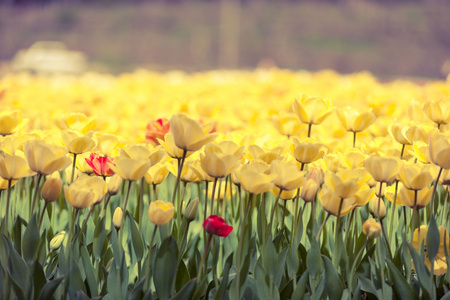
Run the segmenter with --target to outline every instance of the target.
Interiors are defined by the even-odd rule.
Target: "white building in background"
[[[11,70],[15,72],[26,71],[36,73],[51,73],[80,74],[86,70],[87,62],[85,55],[80,52],[68,50],[66,46],[61,42],[47,41],[40,41],[35,43],[28,49],[22,49],[18,51],[11,62]]]

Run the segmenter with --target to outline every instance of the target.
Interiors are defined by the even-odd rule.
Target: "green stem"
[[[29,218],[30,220],[35,210],[36,205],[38,196],[37,198],[37,196],[39,191],[40,182],[42,177],[42,174],[40,173],[38,173],[35,187],[33,195],[33,199],[31,208],[30,209]]]
[[[273,220],[276,209],[276,208],[278,205],[279,200],[282,192],[282,190],[280,189],[274,204],[273,208],[272,208],[270,220],[268,228],[269,228],[269,236],[272,237],[273,227]]]
[[[73,161],[72,170],[70,183],[73,183],[74,177],[76,166],[76,162],[77,154],[75,153],[73,153],[74,156]]]
[[[401,161],[403,158],[403,156],[405,148],[406,145],[404,144],[402,144],[402,147],[400,157]]]
[[[183,153],[182,157],[180,162],[179,160],[179,165],[177,175],[176,182],[172,196],[172,203],[175,204],[175,198],[177,194],[181,178],[182,170],[187,153],[187,151],[183,149]]]
[[[209,247],[211,243],[213,236],[213,234],[209,234],[208,240],[203,253],[201,259],[199,266],[197,280],[197,286],[200,281],[203,271],[203,264],[205,264],[208,252]],[[206,270],[205,269],[205,274],[207,274]]]
[[[285,222],[286,208],[287,202],[288,201],[284,200],[283,209],[282,220],[281,224],[282,224],[281,228],[283,228],[285,226]]]
[[[308,123],[308,132],[307,137],[309,138],[311,136],[312,124],[311,122],[309,125]]]
[[[216,187],[218,178],[214,178],[212,193],[211,198],[210,210],[210,214],[211,216],[214,212],[213,208],[214,206],[214,199]]]
[[[99,218],[103,218],[105,216],[106,212],[107,206],[111,198],[111,194],[108,194],[108,196],[104,204]]]
[[[331,214],[332,213],[328,213],[326,217],[320,227],[317,233],[316,239],[319,240],[320,238],[321,233],[325,225],[325,224],[329,218]]]
[[[377,216],[378,220],[382,220],[380,218],[380,207],[382,195],[382,190],[383,182],[380,182],[380,186],[379,190],[378,199]]]
[[[124,205],[123,210],[122,218],[121,223],[119,235],[119,245],[122,246],[123,233],[123,229],[125,221],[126,214],[127,210],[126,211],[129,195],[131,188],[132,181],[130,179],[127,191]]]
[[[351,293],[353,289],[353,279],[356,268],[357,265],[363,253],[369,242],[369,239],[366,239],[365,243],[361,249],[359,251],[353,262],[348,280],[348,285],[350,292]]]
[[[6,209],[5,220],[6,232],[5,234],[8,238],[9,236],[9,211],[10,201],[11,191],[12,179],[9,179],[8,182],[7,198],[6,205]]]
[[[353,132],[353,148],[357,147],[356,146],[356,136],[357,132],[355,132],[357,131]]]
[[[139,212],[138,216],[139,232],[142,232],[142,225],[143,209],[144,203],[143,205],[144,197],[144,191],[145,177],[143,177],[140,182],[140,192],[138,201],[138,212]]]
[[[438,173],[437,177],[435,181],[431,198],[430,209],[430,215],[433,214],[434,214],[434,199],[436,194],[437,186],[440,177],[443,170],[443,168],[441,167]]]
[[[340,227],[341,219],[341,212],[344,200],[344,198],[341,198],[340,201],[338,211],[336,224],[335,229],[334,247],[333,252],[333,264],[336,269],[338,268],[339,264],[338,259],[340,258],[338,257],[339,251],[336,250],[341,246],[339,240]]]
[[[81,242],[81,238],[84,230],[86,229],[87,225],[87,223],[89,219],[94,208],[94,205],[92,205],[89,210],[88,214],[84,221],[81,229],[78,235],[78,241]]]
[[[41,228],[41,225],[45,214],[46,208],[48,204],[48,202],[46,201],[39,220],[39,224],[38,228]]]
[[[393,231],[393,227],[394,219],[398,214],[397,213],[396,206],[399,181],[397,179],[395,182],[395,189],[393,205],[391,216],[389,223],[389,233],[388,237],[392,240]]]
[[[152,254],[153,244],[156,233],[158,226],[159,225],[155,225],[154,228],[149,246],[148,254],[148,258],[150,261],[149,266],[153,266],[152,258]],[[152,268],[150,267],[146,270],[147,272],[147,274],[145,282],[144,287],[147,287],[150,291],[151,287],[151,283],[152,271],[151,273]]]

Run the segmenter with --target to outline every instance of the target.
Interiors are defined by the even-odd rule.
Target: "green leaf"
[[[426,238],[426,244],[427,254],[431,262],[434,262],[436,256],[439,250],[440,239],[440,235],[438,229],[435,218],[433,213],[431,217]]]
[[[311,247],[308,252],[306,261],[309,272],[312,277],[315,278],[321,273],[323,268],[321,256],[319,247],[318,243],[314,238],[311,242]]]
[[[376,289],[374,285],[368,278],[362,277],[358,277],[358,282],[359,280],[360,286],[362,291],[368,292],[376,296],[378,296],[377,290]]]
[[[172,300],[180,300],[191,299],[196,287],[196,278],[193,278],[185,284],[181,290],[170,299]]]
[[[278,255],[276,251],[275,247],[272,241],[269,239],[263,247],[262,258],[262,265],[266,271],[266,273],[269,277],[273,279],[275,275],[277,268],[277,264],[273,263],[277,261],[277,257]]]
[[[90,259],[89,253],[88,252],[84,244],[81,248],[81,258],[83,263],[84,271],[89,288],[90,292],[90,296],[93,297],[98,296],[98,286],[94,268]]]
[[[415,269],[417,273],[417,277],[419,281],[419,283],[422,288],[422,290],[426,299],[430,299],[431,292],[430,289],[429,285],[430,279],[430,274],[426,266],[425,265],[424,261],[419,255],[413,246],[409,243],[405,242],[408,246],[411,255],[413,259]]]
[[[390,271],[393,282],[393,286],[400,299],[419,299],[416,293],[415,293],[402,274],[397,268],[390,260],[386,260],[387,265],[389,270]]]
[[[233,257],[233,253],[231,253],[228,257],[225,262],[225,265],[223,270],[223,274],[219,288],[218,288],[214,297],[214,300],[225,300],[227,299],[226,294],[226,289],[228,285],[228,282],[229,272],[232,265]]]
[[[117,269],[121,268],[123,257],[124,255],[122,245],[119,245],[119,243],[116,231],[114,230],[113,229],[110,233],[110,238],[113,251],[114,259],[114,263]]]
[[[22,253],[23,257],[27,263],[27,264],[31,264],[35,258],[35,255],[38,248],[40,237],[39,230],[36,219],[36,214],[34,214],[29,222],[24,234],[22,241]]]
[[[307,271],[305,271],[300,278],[297,283],[297,285],[292,295],[291,299],[303,299],[306,292],[307,283],[309,278],[309,272]]]
[[[93,242],[93,246],[92,253],[95,259],[100,259],[102,258],[102,254],[105,241],[105,218],[102,218],[98,220],[98,221],[95,228]]]
[[[130,214],[129,222],[130,220],[131,235],[131,239],[133,246],[134,251],[137,261],[141,261],[143,257],[144,251],[144,246],[142,238],[139,232],[134,219]]]
[[[143,298],[143,289],[145,282],[145,278],[144,278],[136,284],[130,294],[128,300],[139,300]]]
[[[159,298],[163,300],[170,299],[173,284],[176,276],[177,268],[178,253],[178,249],[177,245],[173,236],[170,236],[164,240],[161,245],[156,256],[155,262],[155,266],[153,270],[153,275],[155,288]]]
[[[327,282],[326,287],[328,294],[329,299],[335,299],[340,300],[344,289],[344,287],[339,277],[339,276],[332,263],[326,256],[322,256],[322,259],[324,263],[326,280]]]
[[[39,263],[40,262],[35,261],[32,266],[33,273],[33,277],[34,295],[34,299],[37,299],[40,292],[47,282],[46,279],[44,271],[42,267]]]
[[[74,259],[71,264],[70,274],[69,279],[69,294],[74,296],[76,292],[82,290],[85,294],[86,292],[84,282],[82,278],[81,272],[77,262]]]
[[[180,260],[178,267],[177,274],[176,273],[175,287],[176,291],[178,291],[191,279],[189,273],[189,272],[183,260]]]
[[[41,291],[39,295],[38,300],[43,300],[52,299],[53,297],[53,295],[60,284],[64,278],[64,276],[62,276],[60,277],[55,279],[45,284]]]
[[[29,279],[28,275],[27,266],[25,262],[19,254],[14,248],[9,240],[2,234],[2,237],[8,259],[8,263],[7,270],[12,282],[15,293],[16,291],[16,296],[20,299],[25,299],[25,294],[27,283]]]

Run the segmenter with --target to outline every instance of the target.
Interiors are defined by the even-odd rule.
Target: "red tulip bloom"
[[[109,167],[108,163],[112,163],[113,165],[113,161],[111,158],[104,156],[100,156],[96,153],[91,153],[89,158],[85,158],[88,165],[92,168],[94,173],[99,176],[110,176],[114,175],[114,171]]]
[[[164,136],[170,131],[170,122],[168,119],[164,118],[159,118],[161,119],[154,120],[149,122],[147,126],[146,139],[147,139],[158,145],[159,143],[158,139],[164,140]]]
[[[216,215],[211,215],[204,221],[203,226],[204,230],[208,233],[210,234],[214,234],[221,237],[225,237],[229,235],[233,229],[233,227],[229,225],[226,224],[224,219]]]

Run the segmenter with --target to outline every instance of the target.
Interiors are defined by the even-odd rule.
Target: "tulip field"
[[[383,81],[366,72],[345,75],[329,70],[315,72],[272,69],[258,69],[251,71],[220,70],[188,74],[180,71],[159,73],[142,70],[116,76],[86,72],[82,76],[7,74],[0,79],[0,299],[355,299],[450,299],[449,255],[450,115],[450,80],[399,80]]]

